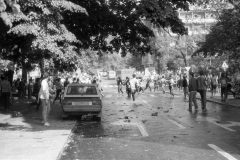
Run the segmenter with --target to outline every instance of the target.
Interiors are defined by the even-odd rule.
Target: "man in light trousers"
[[[191,113],[192,109],[192,101],[194,104],[195,110],[198,110],[198,105],[196,100],[197,88],[197,80],[198,79],[194,78],[194,73],[190,73],[189,88],[189,94],[190,92],[189,97],[189,109],[188,109]]]
[[[48,73],[44,73],[43,78],[41,83],[41,87],[39,92],[39,96],[42,106],[42,110],[43,122],[44,126],[50,126],[49,121],[48,123],[48,118],[50,111],[51,107],[50,109],[50,101],[49,97],[50,93],[49,92],[49,88],[48,81],[49,75]]]

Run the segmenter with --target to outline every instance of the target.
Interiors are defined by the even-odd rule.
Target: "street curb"
[[[78,121],[76,121],[76,124],[75,122],[74,126],[71,130],[70,135],[69,133],[68,137],[65,142],[63,146],[62,147],[62,148],[58,154],[56,158],[56,160],[59,160],[60,159],[62,154],[69,139],[73,134],[73,130],[77,124]]]
[[[210,102],[218,104],[227,106],[235,108],[240,109],[240,106],[235,105],[227,103],[225,103],[217,101],[211,99],[207,99],[208,102]],[[202,99],[197,97],[196,99],[200,100]]]

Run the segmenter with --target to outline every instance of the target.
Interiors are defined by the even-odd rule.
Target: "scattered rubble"
[[[158,116],[158,112],[155,112],[150,115],[152,116]]]

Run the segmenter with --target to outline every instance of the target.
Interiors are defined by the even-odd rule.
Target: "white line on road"
[[[139,130],[143,137],[148,137],[149,136],[144,127],[142,124],[138,124],[137,126]]]
[[[228,128],[236,125],[228,124],[223,124],[217,123],[217,120],[212,118],[206,118],[207,121],[212,123],[227,130],[232,132],[236,132],[237,131],[230,128]]]
[[[174,124],[178,126],[179,128],[184,129],[185,129],[185,127],[179,123],[171,119],[169,119],[167,120]]]
[[[149,136],[146,130],[145,129],[144,125],[140,123],[133,123],[135,122],[131,123],[125,122],[122,120],[117,121],[110,124],[114,125],[118,125],[125,126],[123,125],[133,126],[137,126],[140,132],[143,137],[148,137]]]
[[[213,144],[209,144],[207,145],[216,151],[229,160],[238,160],[235,158],[231,155],[220,148]]]

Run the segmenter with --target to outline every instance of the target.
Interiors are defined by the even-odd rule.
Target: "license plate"
[[[92,102],[72,102],[72,105],[92,105]]]

